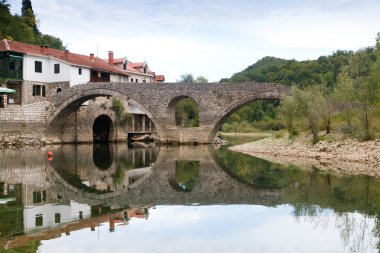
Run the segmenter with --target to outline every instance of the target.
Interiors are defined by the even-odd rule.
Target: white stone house
[[[155,82],[155,73],[150,70],[147,62],[139,63],[134,63],[129,61],[125,58],[114,60],[113,54],[110,50],[108,61],[94,56],[94,54],[84,55],[73,53],[66,50],[59,50],[50,48],[46,46],[37,46],[5,39],[0,41],[0,81],[2,81],[2,86],[16,90],[16,94],[10,94],[4,97],[2,103],[6,105],[21,105],[30,104],[43,101],[48,101],[51,95],[75,85],[91,82],[132,82],[151,83]]]

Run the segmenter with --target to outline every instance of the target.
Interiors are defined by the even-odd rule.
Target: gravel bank
[[[301,167],[305,167],[309,168],[314,166],[320,169],[328,171],[334,171],[347,174],[362,175],[367,175],[380,177],[380,140],[361,142],[354,140],[348,140],[334,141],[330,143],[325,141],[321,141],[314,146],[310,144],[310,137],[300,137],[293,141],[286,138],[282,138],[276,139],[272,137],[250,143],[231,147],[230,150],[241,152],[276,162],[282,163],[293,164]]]

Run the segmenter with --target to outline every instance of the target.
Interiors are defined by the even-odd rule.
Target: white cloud
[[[99,252],[196,252],[200,253],[205,252],[346,252],[350,246],[355,250],[358,245],[363,252],[372,252],[378,239],[372,234],[372,230],[375,226],[375,220],[360,214],[337,214],[327,211],[314,216],[301,217],[298,221],[291,215],[292,207],[286,205],[270,208],[262,206],[242,205],[223,205],[219,206],[158,206],[157,209],[150,210],[149,220],[139,219],[131,219],[129,226],[117,226],[114,233],[109,233],[107,222],[94,233],[87,229],[74,232],[69,236],[63,236],[54,240],[44,241],[39,249],[40,253],[53,252],[73,252]],[[347,228],[351,228],[349,236],[341,237]]]
[[[105,57],[108,50],[113,50],[117,56],[126,56],[133,61],[147,61],[156,73],[165,74],[168,81],[175,81],[184,73],[189,72],[196,76],[203,75],[215,82],[224,77],[228,77],[246,67],[266,55],[304,60],[316,58],[321,55],[329,54],[338,49],[356,50],[362,47],[374,45],[374,39],[378,31],[380,2],[373,0],[363,0],[359,2],[354,0],[328,0],[314,1],[310,0],[264,1],[231,1],[223,0],[195,1],[173,0],[113,1],[77,0],[59,1],[32,0],[33,8],[41,21],[41,31],[61,38],[71,51],[86,54],[95,52],[98,44],[100,56]],[[19,1],[11,0],[12,10],[20,7]]]

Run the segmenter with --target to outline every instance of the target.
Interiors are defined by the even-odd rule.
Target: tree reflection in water
[[[319,228],[327,228],[332,224],[340,231],[340,237],[346,249],[352,252],[366,252],[375,246],[380,249],[380,180],[369,176],[354,176],[334,174],[320,170],[315,167],[308,169],[300,169],[291,165],[282,165],[269,162],[265,160],[247,155],[229,151],[221,148],[217,153],[218,164],[230,175],[234,178],[253,187],[264,188],[280,188],[283,192],[282,196],[283,204],[291,204],[294,209],[293,214],[297,222],[310,222]],[[331,215],[332,211],[336,215]]]
[[[178,160],[180,161],[176,161],[175,174],[173,178],[172,176],[169,180],[170,185],[176,190],[179,191],[189,192],[193,190],[194,189],[199,178],[200,165],[200,161],[196,161]]]
[[[94,157],[97,153],[92,145],[66,145],[55,147],[53,161],[46,162],[46,152],[42,151],[28,153],[11,150],[0,153],[1,157],[6,157],[0,169],[2,197],[9,198],[13,193],[17,200],[0,206],[0,222],[1,238],[11,235],[17,237],[15,229],[21,234],[24,228],[24,215],[29,211],[46,208],[53,215],[59,208],[67,208],[73,199],[68,199],[69,194],[79,198],[76,200],[86,202],[86,195],[91,203],[91,216],[94,210],[100,210],[96,197],[110,206],[116,206],[121,203],[128,205],[132,203],[137,205],[143,204],[186,205],[196,203],[223,207],[226,203],[235,205],[270,206],[274,209],[288,206],[292,206],[292,212],[286,214],[292,216],[299,223],[310,223],[317,229],[322,229],[338,231],[341,241],[349,252],[367,252],[379,247],[380,227],[380,179],[364,176],[352,176],[332,174],[317,168],[302,169],[292,166],[273,163],[257,158],[221,149],[216,151],[202,147],[160,147],[146,147],[132,148],[125,145],[113,146],[104,152],[110,155],[111,164],[104,170],[99,169]],[[32,189],[48,192],[46,200],[39,203],[33,203]],[[99,214],[104,214],[108,211],[103,208]],[[264,194],[275,191],[276,195]],[[83,221],[88,218],[84,214]],[[29,196],[29,202],[25,202]]]

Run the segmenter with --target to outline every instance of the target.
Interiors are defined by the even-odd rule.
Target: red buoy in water
[[[48,151],[47,154],[49,157],[53,156],[53,152],[52,151]]]

